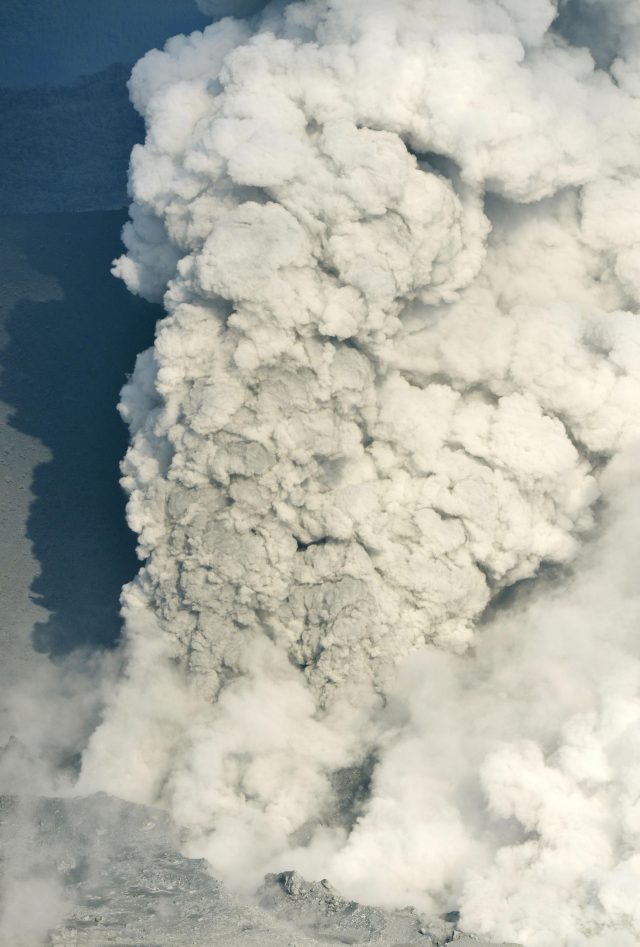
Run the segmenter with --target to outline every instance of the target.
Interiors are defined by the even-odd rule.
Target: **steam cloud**
[[[129,89],[148,131],[131,160],[132,209],[116,271],[132,291],[164,302],[167,314],[121,397],[133,440],[122,470],[144,567],[123,595],[128,667],[84,756],[81,786],[166,805],[188,832],[190,853],[207,856],[218,875],[249,888],[267,871],[291,867],[330,879],[349,894],[390,904],[459,909],[469,930],[535,947],[638,943],[640,870],[638,593],[634,567],[640,511],[636,443],[640,434],[640,230],[640,9],[627,0],[555,3],[545,0],[310,0],[269,6],[251,21],[227,19],[148,54],[135,68]],[[540,578],[533,598],[509,600],[506,590],[543,567],[560,568],[564,581]]]

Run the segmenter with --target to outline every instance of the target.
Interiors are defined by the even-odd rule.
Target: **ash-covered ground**
[[[161,810],[129,804],[101,793],[90,797],[72,799],[0,796],[0,837],[2,841],[2,869],[16,906],[12,916],[14,945],[39,932],[50,947],[222,947],[310,947],[345,944],[390,947],[418,944],[424,947],[439,947],[454,941],[460,947],[481,947],[488,944],[458,930],[456,914],[427,918],[410,909],[389,912],[343,899],[326,880],[309,884],[294,870],[268,876],[254,900],[248,902],[231,894],[212,877],[204,860],[185,858],[179,851],[179,832]],[[37,931],[39,906],[49,898],[59,906],[62,915],[50,930]]]

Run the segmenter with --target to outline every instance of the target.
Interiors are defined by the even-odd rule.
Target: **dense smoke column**
[[[225,20],[146,56],[135,69],[129,89],[148,131],[131,160],[132,220],[123,233],[128,252],[114,268],[132,290],[166,305],[153,350],[141,355],[120,406],[133,438],[123,469],[130,524],[138,532],[143,569],[124,594],[129,669],[85,758],[84,781],[144,800],[163,800],[192,834],[194,848],[237,881],[288,862],[325,873],[328,864],[344,885],[398,902],[472,898],[467,881],[472,865],[501,865],[502,828],[491,838],[478,812],[491,797],[493,736],[450,795],[436,775],[447,752],[430,736],[438,725],[429,715],[418,724],[393,694],[398,661],[423,647],[464,703],[458,668],[478,665],[458,659],[479,637],[476,622],[502,590],[549,563],[569,563],[590,527],[606,462],[640,434],[640,329],[634,312],[640,287],[640,244],[634,209],[640,194],[640,73],[632,5],[588,3],[619,40],[619,55],[598,69],[590,51],[570,44],[575,8],[544,2],[313,2],[270,6],[254,21]],[[369,803],[353,833],[339,787],[372,752],[378,759]],[[520,917],[505,931],[476,913],[476,923],[532,944],[552,943],[549,925],[536,930]],[[392,882],[379,875],[397,838],[408,839]],[[524,771],[534,771],[547,750],[530,735],[534,749],[513,757]],[[416,730],[416,759],[391,764]],[[533,831],[514,802],[498,813]],[[427,669],[409,691],[429,701]],[[473,807],[459,798],[476,779]],[[508,740],[495,720],[487,729]]]

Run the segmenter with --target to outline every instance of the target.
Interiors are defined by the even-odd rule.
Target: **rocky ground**
[[[0,835],[4,897],[18,898],[27,914],[43,912],[43,905],[55,899],[58,916],[52,926],[39,934],[15,905],[9,905],[14,927],[5,918],[4,937],[12,938],[12,947],[34,947],[37,942],[54,947],[236,947],[304,947],[346,944],[385,947],[418,944],[434,947],[455,941],[458,947],[487,945],[456,928],[456,915],[425,919],[411,909],[389,912],[343,899],[327,881],[308,883],[292,870],[268,876],[255,901],[250,904],[227,892],[208,872],[206,861],[186,858],[177,851],[177,833],[165,813],[98,794],[92,797],[69,799],[0,796]],[[30,902],[29,892],[38,892],[36,903]]]

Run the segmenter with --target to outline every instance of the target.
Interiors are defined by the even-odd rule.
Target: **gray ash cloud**
[[[574,36],[572,14],[546,0],[435,3],[410,0],[272,4],[250,22],[228,19],[148,54],[135,68],[129,90],[148,132],[130,159],[131,220],[115,270],[132,291],[165,304],[154,347],[141,355],[120,402],[132,439],[122,470],[143,567],[123,594],[127,668],[85,755],[80,784],[167,806],[188,835],[187,852],[204,856],[235,885],[250,887],[284,863],[334,879],[349,895],[394,905],[457,905],[468,928],[535,947],[632,943],[640,928],[631,892],[638,880],[638,823],[630,759],[640,712],[633,570],[640,390],[640,239],[635,208],[640,191],[640,17],[625,0],[599,5],[619,45],[604,70]],[[354,826],[321,814],[335,811],[336,775],[373,760],[370,789]],[[508,588],[555,563],[573,573],[561,589],[541,583],[530,604],[512,602],[485,622],[488,606]],[[599,540],[592,543],[597,506],[603,506]]]

